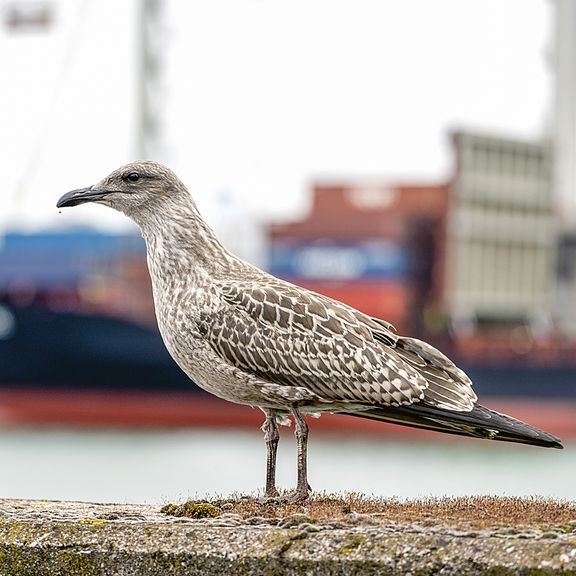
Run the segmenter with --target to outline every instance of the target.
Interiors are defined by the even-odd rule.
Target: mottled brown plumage
[[[268,449],[266,483],[266,497],[276,497],[275,465],[278,436],[277,422],[291,414],[295,422],[298,445],[298,484],[292,500],[305,499],[309,490],[306,472],[307,427],[302,413],[339,412],[450,433],[547,446],[562,447],[556,438],[525,424],[477,405],[469,377],[445,356],[425,342],[397,335],[389,323],[370,317],[342,303],[274,277],[228,253],[202,219],[191,196],[177,177],[168,168],[150,161],[133,163],[118,169],[96,185],[68,193],[60,199],[57,206],[72,206],[89,201],[104,204],[125,213],[138,224],[145,239],[159,329],[169,351],[181,368],[201,387],[229,401],[260,407],[267,414],[263,428]]]

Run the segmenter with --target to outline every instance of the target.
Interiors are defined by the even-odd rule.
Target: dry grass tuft
[[[330,521],[352,521],[358,519],[357,514],[370,515],[379,521],[414,522],[430,525],[447,524],[477,528],[512,526],[558,527],[566,531],[576,530],[576,503],[536,497],[527,498],[482,496],[434,498],[403,501],[395,499],[372,498],[352,493],[342,496],[321,494],[311,496],[308,501],[298,504],[264,503],[257,498],[241,496],[227,499],[215,499],[208,502],[221,513],[233,513],[245,518],[257,517],[278,519],[296,515],[303,515],[313,522]],[[178,515],[186,515],[185,510],[194,510],[204,502],[190,502],[177,506]],[[172,505],[167,505],[163,510],[170,514]]]

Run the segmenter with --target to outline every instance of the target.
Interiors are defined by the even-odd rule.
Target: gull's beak
[[[58,200],[57,205],[58,208],[75,206],[80,204],[101,199],[107,194],[107,192],[93,189],[92,187],[88,187],[71,191],[65,194]]]

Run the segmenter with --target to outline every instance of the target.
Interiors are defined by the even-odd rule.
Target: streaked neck
[[[183,202],[182,196],[178,202],[164,202],[161,209],[146,208],[131,216],[139,226],[147,245],[149,260],[151,264],[151,273],[173,273],[189,274],[194,269],[201,268],[206,274],[215,274],[238,260],[224,248],[212,230],[201,217],[192,199],[187,197]]]

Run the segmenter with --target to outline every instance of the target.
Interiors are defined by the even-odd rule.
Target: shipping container
[[[353,242],[340,242],[332,240],[321,240],[314,242],[303,242],[293,239],[276,239],[270,243],[270,269],[273,274],[284,277],[291,277],[315,280],[355,280],[378,279],[398,279],[405,278],[409,270],[409,261],[408,254],[404,246],[390,241],[378,239],[369,239]]]

